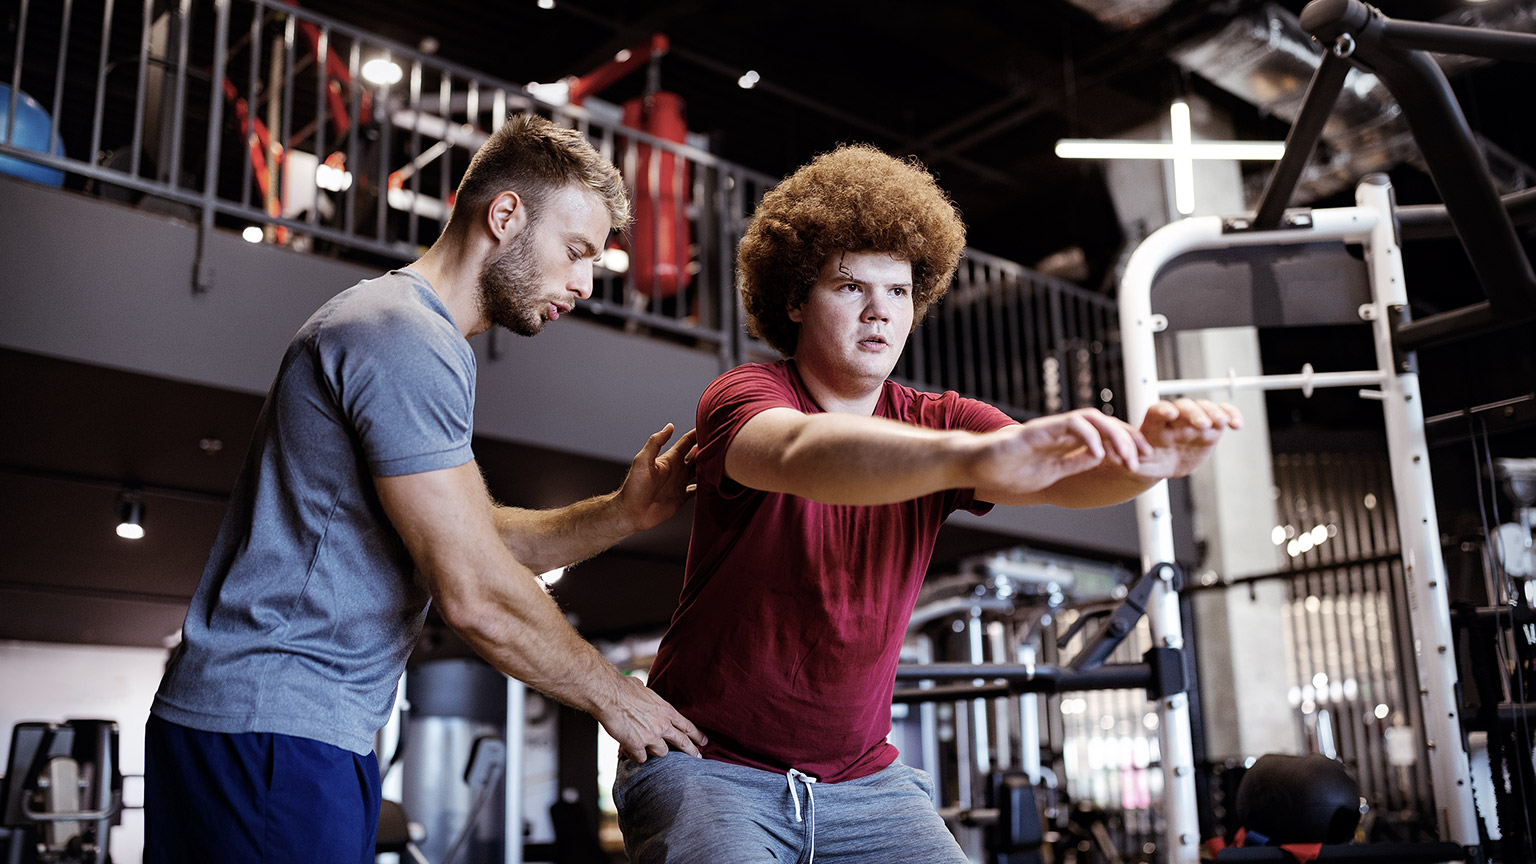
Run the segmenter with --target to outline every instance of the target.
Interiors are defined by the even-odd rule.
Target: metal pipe
[[[1302,106],[1288,133],[1282,158],[1274,167],[1258,205],[1254,225],[1255,230],[1270,230],[1277,227],[1303,170],[1313,154],[1341,90],[1350,67],[1349,62],[1333,50],[1325,50],[1318,67],[1304,97]]]
[[[55,77],[51,116],[52,122],[52,132],[56,133],[62,125],[62,112],[64,81],[64,72],[67,64],[68,44],[72,16],[73,0],[63,0],[58,55],[56,61]],[[45,142],[45,149],[51,149],[51,142]]]
[[[1454,237],[1457,231],[1444,204],[1438,205],[1406,205],[1396,207],[1395,214],[1403,240],[1429,239]],[[1536,189],[1527,189],[1502,196],[1500,202],[1515,224],[1528,224],[1536,221]]]
[[[1514,62],[1530,62],[1536,58],[1536,34],[1426,22],[1385,19],[1382,23],[1382,36],[1385,44],[1395,49],[1453,53]]]
[[[30,4],[29,0],[21,0],[19,11],[12,71],[7,102],[5,132],[2,142],[9,145],[16,135],[16,115],[21,91],[20,86],[29,8]]]
[[[1452,647],[1448,594],[1424,429],[1422,403],[1416,371],[1399,370],[1384,386],[1386,426],[1399,533],[1404,557],[1404,579],[1413,625],[1413,642],[1418,647],[1418,671],[1425,734],[1431,754],[1431,773],[1440,836],[1469,847],[1480,843],[1469,764],[1459,724],[1456,697],[1457,672]],[[1377,310],[1373,326],[1378,364],[1383,369],[1393,368],[1395,349],[1387,310],[1408,303],[1401,258],[1391,220],[1382,218],[1365,247]],[[1391,209],[1391,188],[1384,178],[1370,178],[1357,189],[1358,204],[1388,215]]]
[[[1370,386],[1380,385],[1387,375],[1379,370],[1313,373],[1309,363],[1302,373],[1249,376],[1235,376],[1223,378],[1167,380],[1157,382],[1157,391],[1161,394],[1226,391],[1230,392],[1253,390],[1269,391],[1282,390],[1298,390],[1309,396],[1312,390],[1319,388]]]
[[[193,286],[195,291],[205,291],[213,286],[215,275],[207,261],[207,246],[214,228],[215,203],[217,199],[218,169],[220,164],[223,118],[223,94],[221,85],[227,72],[227,43],[231,0],[215,0],[215,40],[212,72],[210,76],[208,128],[206,134],[206,153],[199,229],[193,271]]]
[[[106,80],[108,65],[112,21],[114,16],[114,0],[105,0],[102,22],[101,39],[98,61],[98,73],[93,112],[92,131],[90,149],[91,154],[100,153]]]

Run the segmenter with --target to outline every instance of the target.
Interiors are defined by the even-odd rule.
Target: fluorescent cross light
[[[1054,150],[1059,158],[1171,160],[1174,164],[1174,193],[1176,211],[1185,216],[1194,212],[1193,160],[1279,160],[1284,154],[1284,142],[1210,141],[1193,141],[1189,104],[1180,100],[1172,103],[1170,111],[1171,140],[1166,142],[1104,139],[1059,139]]]

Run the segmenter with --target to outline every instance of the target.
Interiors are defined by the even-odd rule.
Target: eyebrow
[[[870,280],[857,277],[846,271],[837,274],[837,280],[833,280],[839,284],[852,283],[868,286],[876,286],[880,284]],[[909,281],[904,282],[898,282],[884,283],[884,287],[889,288],[898,287],[913,288],[913,283]]]
[[[595,258],[599,255],[601,250],[588,239],[574,234],[570,239],[571,242],[577,245],[580,249],[582,257]]]

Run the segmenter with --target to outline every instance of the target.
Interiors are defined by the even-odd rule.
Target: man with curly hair
[[[1204,460],[1225,429],[1242,424],[1234,406],[1187,400],[1153,406],[1139,430],[1092,408],[1017,423],[993,407],[954,393],[923,393],[888,380],[909,334],[949,284],[964,245],[964,228],[952,204],[923,166],[860,145],[818,156],[764,197],[739,248],[740,281],[751,330],[787,358],[771,364],[747,364],[725,373],[705,390],[698,409],[698,496],[682,595],[652,669],[651,686],[708,735],[703,760],[675,757],[621,763],[613,792],[628,850],[635,862],[773,861],[965,862],[965,856],[931,804],[932,778],[897,761],[897,749],[887,742],[895,666],[940,525],[957,508],[981,514],[996,504],[1092,507],[1124,502],[1165,477],[1186,475]]]

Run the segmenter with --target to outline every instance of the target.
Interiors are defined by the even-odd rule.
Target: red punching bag
[[[687,211],[690,182],[687,162],[671,152],[637,142],[633,151],[634,163],[628,174],[634,183],[633,206],[634,214],[630,267],[636,289],[645,296],[660,298],[673,296],[689,283],[688,260],[691,232]],[[686,131],[682,98],[676,93],[658,91],[625,102],[623,120],[625,125],[662,139],[683,143]]]

